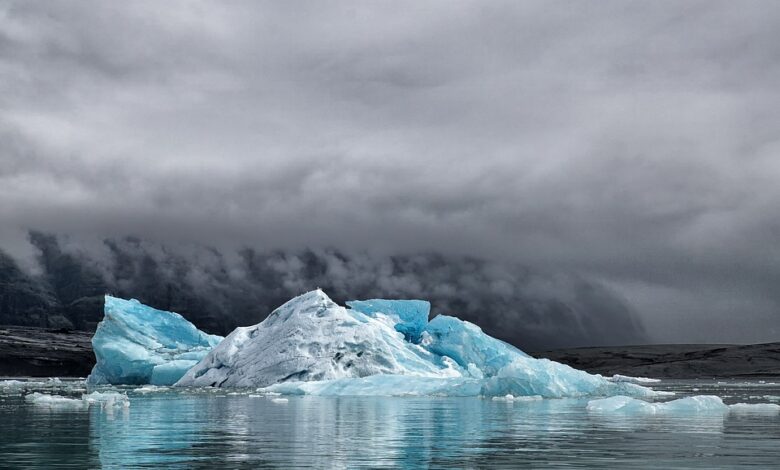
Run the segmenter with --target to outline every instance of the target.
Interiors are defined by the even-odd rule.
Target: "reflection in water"
[[[145,395],[131,391],[130,409],[53,410],[25,404],[20,393],[0,395],[0,453],[5,467],[72,468],[195,468],[340,467],[449,468],[546,466],[667,468],[684,467],[710,468],[749,465],[766,469],[776,464],[780,455],[780,416],[705,415],[671,416],[600,415],[584,411],[587,400],[550,400],[505,402],[470,398],[350,398],[290,397],[287,403],[276,403],[269,397],[253,397],[248,393],[234,394],[224,391],[182,392],[174,389]],[[737,400],[747,397],[780,395],[777,390],[753,387],[718,386],[721,392]],[[674,383],[666,385],[683,392],[692,390],[692,384]]]

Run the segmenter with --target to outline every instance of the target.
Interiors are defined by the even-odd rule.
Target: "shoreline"
[[[591,373],[609,376],[616,374],[639,377],[675,379],[742,378],[763,378],[780,376],[780,342],[750,345],[708,344],[683,344],[595,347],[561,349],[529,353],[534,357],[551,359]],[[87,377],[95,363],[91,343],[93,332],[88,331],[12,326],[0,326],[0,377]]]

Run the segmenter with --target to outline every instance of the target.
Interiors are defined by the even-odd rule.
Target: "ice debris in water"
[[[24,400],[37,406],[53,408],[71,408],[76,409],[88,407],[88,403],[80,399],[66,397],[58,395],[52,395],[35,392],[25,396]]]
[[[99,405],[104,409],[113,407],[128,408],[130,404],[129,398],[124,394],[116,392],[97,392],[97,391],[82,396],[82,400],[91,405],[94,404]]]
[[[616,382],[626,382],[643,384],[644,383],[657,383],[662,381],[659,379],[643,377],[637,377],[615,374],[610,378],[607,379]]]
[[[587,410],[593,412],[618,412],[631,414],[718,413],[732,412],[737,413],[780,413],[780,405],[763,403],[755,404],[749,404],[741,403],[730,405],[725,404],[720,397],[712,395],[697,395],[664,402],[649,402],[626,396],[618,396],[588,401]]]
[[[136,300],[124,300],[106,295],[105,300],[104,319],[99,323],[92,342],[97,362],[88,379],[88,384],[141,384],[170,385],[174,383],[221,341],[222,337],[203,333],[179,314],[155,309],[142,304]]]
[[[81,399],[35,392],[24,396],[26,401],[37,406],[53,408],[85,409],[91,405],[96,405],[106,409],[117,407],[122,408],[127,408],[131,405],[126,395],[116,392],[95,392],[88,394],[82,395]]]
[[[414,309],[402,302],[350,302],[352,310],[337,305],[319,289],[294,298],[275,310],[262,322],[254,326],[237,328],[177,382],[175,386],[267,387],[267,391],[289,394],[338,395],[385,395],[524,396],[561,397],[627,395],[647,397],[657,395],[652,390],[632,383],[615,382],[549,360],[533,358],[511,345],[487,335],[477,326],[453,317],[439,315],[425,325],[419,335],[419,344],[413,340],[424,311],[427,319],[427,307]],[[399,333],[397,326],[406,322],[416,326],[402,326]]]
[[[745,414],[750,414],[754,413],[761,414],[780,414],[780,405],[771,403],[737,403],[728,406],[732,413]]]

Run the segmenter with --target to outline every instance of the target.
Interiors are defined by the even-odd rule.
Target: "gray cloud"
[[[388,2],[323,4],[315,2],[207,2],[106,4],[99,2],[4,2],[0,9],[0,210],[5,245],[19,245],[9,233],[29,228],[85,236],[139,235],[153,240],[290,249],[330,246],[349,252],[410,253],[429,251],[511,261],[607,283],[637,308],[652,336],[658,341],[757,341],[779,339],[780,223],[775,215],[780,203],[780,55],[779,8],[775,2],[527,2]]]

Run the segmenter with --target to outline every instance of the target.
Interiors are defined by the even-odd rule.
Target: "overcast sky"
[[[0,246],[25,257],[24,229],[93,236],[137,235],[163,241],[292,248],[306,246],[404,253],[433,250],[577,273],[607,284],[637,310],[655,341],[780,341],[780,3],[774,1],[621,1],[201,2],[58,2],[0,1]]]

